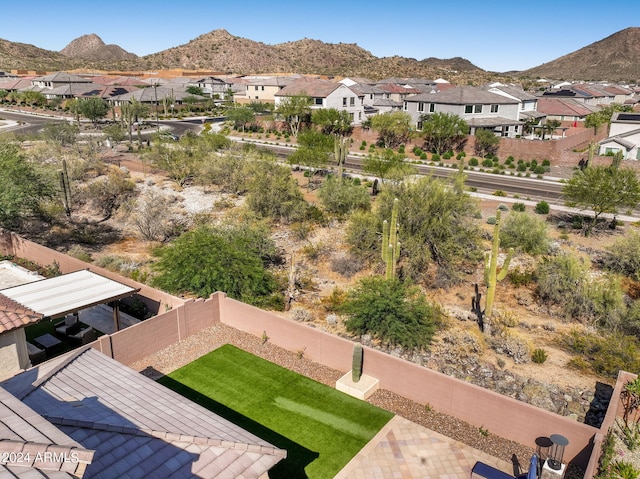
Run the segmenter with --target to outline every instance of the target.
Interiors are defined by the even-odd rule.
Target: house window
[[[362,112],[358,112],[358,120],[361,120],[362,118]]]
[[[349,113],[350,121],[353,122],[354,120],[354,113]]]
[[[370,100],[373,100],[374,95],[372,94],[370,94]]]
[[[417,111],[420,112],[424,112],[424,103],[420,102],[418,104]]]
[[[423,123],[422,121],[418,121],[416,126],[417,130],[422,130]]]
[[[468,114],[473,113],[473,105],[465,105],[465,111],[464,109],[465,114]]]
[[[261,86],[261,90],[264,91],[264,86]]]
[[[257,85],[254,87],[255,91],[258,91],[259,89],[259,88]]]
[[[492,105],[491,106],[491,113],[497,113],[499,108],[499,105],[495,104],[494,104]]]
[[[343,97],[343,99],[342,106],[345,107],[347,106],[347,97]]]
[[[406,101],[403,104],[403,110],[406,111],[407,111],[408,107],[408,105]]]
[[[355,97],[350,97],[350,106],[353,107],[355,106]]]
[[[431,113],[435,112],[435,104],[431,103],[429,107],[429,112]]]
[[[483,106],[481,105],[474,105],[474,113],[482,113]]]
[[[317,97],[315,98],[314,99],[314,104],[322,106],[323,104],[323,99],[318,97]]]

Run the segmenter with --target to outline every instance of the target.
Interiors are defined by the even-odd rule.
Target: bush
[[[636,371],[640,369],[640,351],[635,337],[622,335],[618,333],[606,334],[601,332],[597,333],[589,333],[579,329],[575,329],[561,336],[562,345],[570,352],[577,356],[568,363],[572,367],[582,371],[593,372],[615,379],[620,370],[631,371]]]
[[[478,166],[479,163],[477,158],[473,157],[469,160],[469,166],[475,167]]]
[[[498,354],[502,354],[512,358],[515,364],[522,364],[530,361],[530,350],[527,342],[523,339],[513,334],[504,334],[497,337],[493,337],[490,342],[492,347]]]
[[[486,168],[492,168],[493,166],[493,162],[491,159],[487,158],[482,161],[482,166]]]
[[[514,268],[509,270],[508,275],[509,280],[513,285],[517,287],[522,286],[527,286],[534,282],[534,276],[532,271],[525,270],[521,270],[518,266]]]
[[[498,210],[503,211],[508,211],[509,209],[505,204],[501,203],[497,206],[497,208]]]
[[[370,207],[370,196],[367,189],[350,181],[337,179],[333,177],[328,177],[322,184],[318,192],[318,198],[323,208],[329,213],[342,214],[346,214],[352,211],[357,210],[369,211]]]
[[[632,230],[624,236],[617,239],[612,245],[607,247],[608,254],[605,258],[605,267],[610,270],[630,277],[637,281],[640,281],[640,232]]]
[[[334,254],[331,260],[331,267],[332,271],[336,272],[345,277],[350,278],[363,269],[364,265],[361,260],[350,255],[342,253]]]
[[[532,362],[536,363],[537,364],[541,364],[545,362],[548,358],[548,354],[547,354],[546,350],[545,350],[541,348],[537,348],[532,352],[531,357]]]
[[[407,285],[396,278],[388,279],[379,276],[362,279],[354,290],[350,291],[342,310],[350,316],[345,322],[345,327],[351,333],[360,335],[369,334],[386,345],[399,346],[413,350],[419,350],[427,348],[430,344],[437,325],[443,319],[443,312],[437,305],[428,303],[423,292],[418,287]]]
[[[536,204],[534,209],[535,213],[540,214],[545,214],[543,215],[549,214],[550,210],[550,208],[549,204],[545,201],[541,201]]]
[[[504,191],[500,190],[496,190],[493,194],[495,196],[502,197],[506,197],[507,195]]]
[[[440,155],[436,153],[433,153],[432,157],[432,161],[436,162],[440,160]]]
[[[496,216],[489,216],[486,221],[487,224],[491,225],[495,225],[497,221],[497,220]]]
[[[420,159],[423,160],[427,160],[428,158],[427,153],[424,152],[420,154]]]
[[[547,253],[550,247],[550,238],[548,234],[547,224],[543,219],[526,213],[516,213],[509,214],[501,226],[501,245],[506,248],[512,248],[525,253],[533,255],[539,255]]]
[[[516,212],[523,212],[526,210],[526,206],[524,203],[520,202],[517,202],[512,205],[512,210]]]

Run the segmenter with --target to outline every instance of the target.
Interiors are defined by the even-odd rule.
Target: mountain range
[[[502,76],[511,76],[523,78],[538,78],[623,81],[636,82],[640,79],[640,27],[631,27],[555,60],[525,71],[501,73],[483,71],[464,58],[457,57],[448,59],[428,58],[420,60],[398,56],[379,58],[355,44],[342,43],[332,44],[306,38],[301,40],[272,45],[234,36],[225,30],[220,29],[204,34],[185,44],[141,57],[127,51],[116,45],[107,45],[95,34],[84,35],[74,40],[59,52],[42,49],[32,45],[0,39],[0,70],[26,70],[49,71],[72,70],[106,70],[137,71],[167,69],[205,70],[238,74],[277,73],[294,73],[336,76],[357,76],[375,79],[393,76],[434,78],[443,77],[454,83],[480,83]]]

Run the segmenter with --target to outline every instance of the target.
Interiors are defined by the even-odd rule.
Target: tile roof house
[[[282,101],[289,97],[297,95],[305,94],[311,97],[312,101],[312,109],[329,108],[347,111],[350,115],[353,124],[358,125],[365,119],[364,96],[358,93],[341,83],[325,80],[316,80],[305,80],[297,81],[288,85],[275,94],[275,107],[277,108]]]
[[[58,357],[0,383],[0,413],[8,416],[6,423],[16,424],[20,421],[52,431],[45,439],[39,439],[53,447],[76,448],[86,464],[83,478],[166,478],[259,478],[286,456],[286,451],[278,448],[178,394],[91,348],[85,348]],[[26,474],[36,472],[38,464],[16,464],[12,469],[25,472],[23,477],[43,477]],[[33,412],[21,414],[20,408],[13,408],[11,412],[3,412],[4,407],[18,406],[17,401]],[[0,441],[0,451],[8,444]]]
[[[275,95],[287,86],[295,82],[302,81],[306,81],[306,79],[298,75],[292,75],[290,76],[251,77],[245,79],[245,85],[244,98],[240,97],[236,97],[236,101],[245,103],[250,102],[254,102],[275,103]]]
[[[522,133],[522,123],[519,119],[519,109],[520,101],[506,96],[490,92],[484,89],[470,86],[462,86],[435,93],[425,93],[405,98],[403,110],[409,114],[418,129],[422,128],[422,118],[426,115],[437,113],[455,114],[464,119],[470,127],[470,134],[474,134],[476,129],[490,129],[498,135],[505,137],[514,137]]]
[[[28,325],[36,323],[43,319],[43,315],[28,308],[23,306],[6,296],[0,293],[0,380],[13,374],[17,371],[23,370],[31,366],[24,327]]]
[[[598,107],[586,104],[573,98],[552,97],[542,96],[538,101],[537,110],[547,116],[547,119],[553,119],[561,121],[568,121],[572,122],[583,121],[587,115],[599,110]]]
[[[530,93],[519,87],[513,85],[497,84],[487,86],[487,91],[519,101],[518,116],[519,120],[526,120],[533,117],[534,118],[540,116],[537,111],[537,107],[538,97]]]
[[[611,154],[622,153],[625,160],[640,160],[640,113],[622,112],[617,112],[612,115],[609,136],[599,142],[599,154],[604,155]]]

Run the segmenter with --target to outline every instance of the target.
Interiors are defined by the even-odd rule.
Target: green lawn
[[[163,378],[159,382],[239,425],[276,446],[287,450],[289,456],[270,472],[269,478],[332,478],[391,418],[393,414],[243,351],[231,345],[225,345]]]

